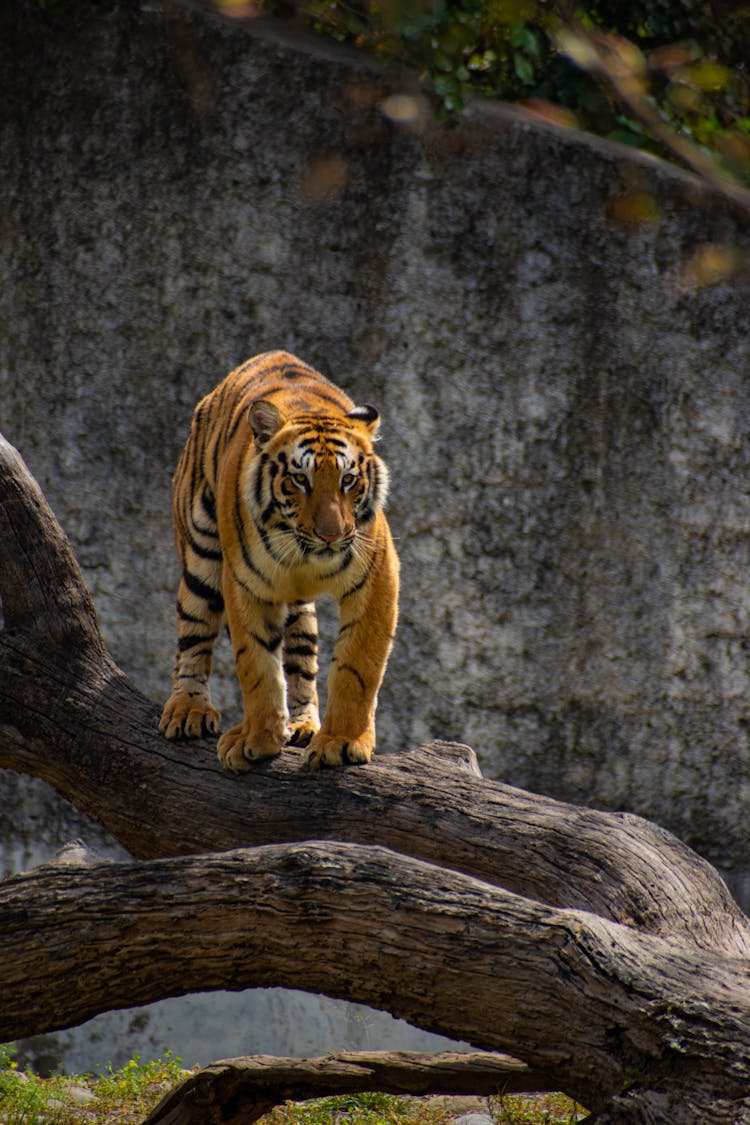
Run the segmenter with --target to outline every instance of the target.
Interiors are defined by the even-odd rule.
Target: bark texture
[[[299,1101],[309,1098],[378,1090],[388,1094],[415,1096],[469,1094],[477,1096],[543,1090],[548,1087],[527,1066],[508,1056],[480,1053],[351,1052],[319,1058],[300,1059],[259,1056],[222,1060],[194,1075],[164,1097],[148,1118],[145,1125],[211,1125],[215,1121],[228,1125],[248,1125],[285,1100]]]
[[[0,922],[4,936],[0,984],[5,1000],[0,1021],[0,1039],[65,1026],[103,1010],[196,990],[280,984],[355,999],[490,1050],[510,1050],[550,1087],[561,1089],[599,1112],[632,1082],[644,1104],[664,1104],[664,1122],[743,1121],[750,1118],[750,969],[747,959],[710,953],[606,921],[590,913],[548,907],[487,884],[378,847],[314,842],[134,863],[45,865],[0,886]]]
[[[509,1051],[531,1070],[531,1081],[564,1090],[593,1110],[596,1122],[750,1122],[750,926],[710,867],[667,833],[635,818],[578,809],[482,780],[469,748],[437,744],[362,767],[307,774],[293,752],[240,778],[222,774],[207,743],[184,751],[154,735],[157,709],[140,697],[110,660],[100,639],[92,604],[65,536],[15,450],[0,442],[0,591],[7,623],[0,637],[0,764],[44,777],[103,823],[137,856],[162,857],[104,864],[77,850],[1,884],[0,1040],[73,1024],[100,1011],[191,991],[279,984],[356,1000],[492,1051]]]

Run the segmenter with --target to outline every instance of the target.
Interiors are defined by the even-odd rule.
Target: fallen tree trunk
[[[548,1088],[540,1084],[528,1067],[509,1056],[483,1053],[442,1053],[382,1052],[348,1052],[326,1057],[302,1059],[254,1056],[219,1061],[191,1076],[163,1098],[147,1119],[146,1125],[203,1125],[217,1118],[225,1125],[250,1125],[282,1102],[378,1090],[386,1094],[413,1096],[470,1094],[479,1096],[535,1091]]]
[[[75,1023],[97,1012],[197,990],[282,985],[358,1001],[489,1050],[511,1050],[552,1088],[562,1088],[583,1104],[599,1108],[637,1076],[681,1106],[688,1095],[705,1115],[718,1096],[750,1111],[750,969],[747,961],[694,950],[582,912],[548,907],[468,877],[376,847],[316,842],[143,862],[46,865],[0,884],[0,931],[2,935],[0,1040]],[[670,1104],[671,1121],[682,1120]]]
[[[96,1012],[196,990],[282,984],[369,1003],[433,1030],[518,1056],[537,1077],[595,1109],[597,1121],[750,1122],[750,921],[737,909],[714,870],[672,836],[637,817],[581,809],[482,780],[470,750],[437,743],[363,767],[310,774],[292,751],[240,778],[221,772],[209,741],[181,749],[156,734],[158,710],[131,686],[105,651],[88,594],[69,545],[17,453],[0,442],[0,591],[6,624],[0,636],[0,765],[41,777],[101,823],[135,855],[152,859],[125,864],[50,864],[1,885],[0,1037],[10,1038],[81,1021]]]

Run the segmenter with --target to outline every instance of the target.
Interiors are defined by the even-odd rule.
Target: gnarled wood
[[[191,1076],[164,1097],[147,1119],[145,1125],[206,1125],[214,1120],[230,1125],[250,1125],[265,1113],[283,1102],[377,1090],[388,1094],[412,1096],[469,1094],[489,1095],[546,1090],[548,1086],[526,1066],[509,1056],[486,1053],[379,1052],[346,1052],[331,1056],[301,1059],[253,1056],[219,1061]]]
[[[0,442],[0,591],[7,625],[0,635],[0,765],[42,777],[107,827],[136,856],[155,858],[123,864],[80,863],[77,854],[1,884],[0,1039],[72,1024],[99,1011],[197,990],[281,984],[361,1001],[487,1049],[512,1052],[537,1075],[595,1109],[595,1121],[750,1122],[750,923],[735,906],[715,872],[671,835],[635,817],[581,809],[482,780],[470,750],[438,743],[354,769],[308,774],[294,751],[239,778],[221,772],[210,742],[177,748],[156,734],[157,709],[135,691],[104,650],[91,604],[67,541],[16,453]]]
[[[353,999],[489,1050],[511,1051],[547,1083],[598,1110],[636,1078],[666,1099],[675,1122],[687,1093],[706,1111],[717,1096],[740,1106],[750,1093],[750,967],[747,961],[696,950],[585,913],[546,906],[474,879],[373,846],[312,842],[151,861],[49,864],[1,883],[0,1041],[78,1022],[97,1012],[191,991],[281,985]]]

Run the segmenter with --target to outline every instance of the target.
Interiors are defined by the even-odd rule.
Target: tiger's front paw
[[[311,740],[305,759],[307,765],[312,769],[317,769],[323,766],[338,766],[346,764],[363,763],[370,761],[374,747],[374,737],[367,734],[355,739],[318,733]]]
[[[235,772],[244,772],[251,768],[251,763],[277,756],[286,741],[286,723],[274,723],[265,729],[249,728],[242,724],[233,727],[223,734],[217,743],[217,752],[219,760],[224,767]]]
[[[216,734],[219,730],[220,712],[204,697],[181,693],[170,696],[165,704],[159,725],[159,730],[167,739],[194,738]]]

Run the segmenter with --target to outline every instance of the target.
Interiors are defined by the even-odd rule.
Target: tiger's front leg
[[[282,667],[282,645],[287,606],[261,603],[238,591],[235,582],[225,583],[227,619],[235,657],[235,665],[243,696],[243,721],[223,734],[217,744],[218,758],[225,767],[235,772],[246,771],[252,762],[278,755],[287,738],[288,726],[285,684]]]
[[[321,729],[310,741],[305,761],[312,768],[370,761],[375,745],[375,713],[378,692],[392,645],[398,616],[398,561],[389,536],[384,545],[378,565],[374,566],[365,585],[343,597],[339,605],[339,634],[335,645],[328,682],[328,703]]]

